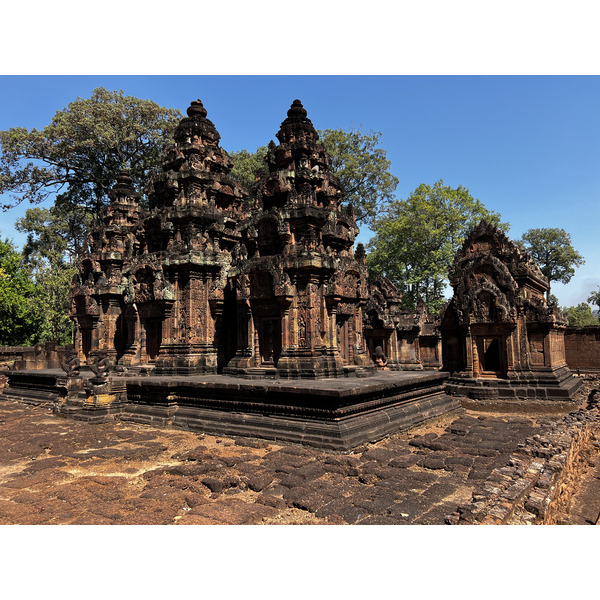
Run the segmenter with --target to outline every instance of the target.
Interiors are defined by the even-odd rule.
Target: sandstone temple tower
[[[302,104],[295,100],[277,135],[280,145],[270,142],[266,159],[269,173],[258,183],[256,203],[249,217],[240,226],[246,259],[230,272],[237,293],[239,334],[237,354],[224,371],[231,374],[275,370],[279,376],[290,377],[340,376],[349,370],[365,373],[373,368],[365,347],[362,328],[362,305],[367,298],[367,274],[364,250],[361,244],[353,256],[353,243],[358,231],[352,209],[340,207],[343,194],[339,181],[329,172],[330,160]]]
[[[73,283],[71,315],[76,325],[75,347],[83,364],[105,353],[118,370],[184,375],[220,372],[249,377],[331,377],[373,373],[363,334],[363,306],[368,297],[366,260],[363,246],[353,247],[358,230],[352,208],[339,206],[344,195],[339,182],[329,171],[330,160],[301,102],[295,100],[277,135],[280,144],[270,143],[266,159],[268,174],[256,183],[257,193],[254,203],[248,200],[248,193],[231,176],[232,160],[219,145],[220,137],[201,102],[193,102],[174,133],[175,144],[167,150],[162,170],[152,176],[148,186],[149,210],[140,210],[139,197],[126,171],[122,172],[89,236],[89,248],[79,262],[79,272]]]

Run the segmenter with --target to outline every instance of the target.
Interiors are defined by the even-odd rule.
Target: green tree
[[[40,310],[34,302],[35,286],[28,268],[24,266],[22,256],[7,238],[3,241],[0,240],[0,345],[27,345],[39,341],[37,335],[41,318]]]
[[[548,278],[549,286],[546,297],[550,298],[550,289],[552,281],[557,281],[565,284],[569,282],[575,273],[575,268],[584,264],[586,260],[572,247],[571,236],[562,228],[537,228],[530,229],[524,233],[520,241],[521,245],[530,253],[539,266],[543,274]]]
[[[598,306],[598,307],[600,311],[600,285],[597,290],[590,292],[589,296],[588,297],[587,302],[595,305]]]
[[[500,223],[500,214],[487,210],[480,200],[473,198],[468,189],[462,186],[455,188],[446,185],[440,179],[433,186],[422,184],[405,200],[401,199],[392,201],[372,225],[375,235],[369,243],[367,258],[370,272],[386,276],[392,280],[402,292],[406,308],[414,308],[421,297],[431,311],[436,314],[443,304],[449,267],[471,229],[484,219],[505,230],[510,226],[506,223]]]
[[[248,191],[252,193],[252,189],[255,183],[257,175],[262,171],[266,171],[265,159],[267,151],[267,146],[260,146],[253,154],[245,149],[230,154],[234,164],[231,175],[245,187]]]
[[[359,129],[347,131],[326,129],[318,132],[330,156],[333,171],[340,180],[345,190],[345,202],[353,205],[358,223],[371,224],[380,209],[395,198],[394,192],[398,184],[398,178],[390,173],[391,162],[387,158],[386,151],[377,147],[382,133],[373,131],[366,133]]]
[[[129,169],[133,180],[141,191],[151,169],[159,164],[163,144],[170,142],[175,127],[181,117],[179,111],[161,107],[154,102],[124,95],[122,91],[108,91],[103,88],[96,88],[89,99],[76,98],[66,109],[57,112],[50,123],[41,131],[19,127],[0,132],[0,194],[10,194],[10,201],[2,205],[5,210],[25,200],[37,204],[56,194],[65,207],[82,207],[95,214],[107,200],[107,192],[113,185],[120,170],[125,166]]]
[[[24,255],[35,281],[35,299],[41,316],[35,335],[42,341],[50,340],[65,344],[71,340],[71,325],[68,315],[68,301],[70,282],[74,272],[73,263],[81,247],[91,220],[108,200],[107,191],[112,188],[121,169],[127,167],[138,190],[142,192],[151,171],[161,164],[163,147],[172,141],[173,132],[182,115],[179,111],[162,107],[154,102],[124,95],[122,91],[110,92],[103,88],[96,88],[89,99],[76,98],[66,109],[56,112],[51,122],[40,131],[19,127],[0,132],[0,193],[11,199],[2,205],[4,211],[26,200],[36,205],[54,196],[54,205],[50,208],[32,207],[17,223],[17,229],[28,234]]]
[[[598,319],[593,315],[592,310],[589,304],[583,302],[574,307],[570,307],[562,308],[562,311],[568,316],[568,324],[572,326],[581,327],[592,325],[598,325],[599,323]]]
[[[39,267],[43,263],[48,263],[55,266],[62,264],[70,264],[75,260],[86,238],[92,217],[82,206],[65,207],[58,202],[49,209],[38,207],[27,209],[24,217],[17,220],[15,226],[18,231],[27,234],[27,241],[23,250],[26,260],[35,267]]]
[[[61,345],[71,344],[72,340],[73,325],[69,315],[69,294],[72,280],[77,270],[74,266],[62,265],[57,268],[46,265],[36,270],[35,276],[35,290],[32,297],[36,307],[41,313],[42,318],[38,322],[36,336],[39,342],[53,341]]]
[[[25,260],[30,267],[36,285],[34,296],[35,302],[42,316],[37,334],[40,342],[53,341],[63,345],[72,342],[72,323],[68,314],[71,282],[76,270],[74,265],[77,253],[86,234],[89,217],[83,210],[78,221],[75,214],[63,211],[60,206],[56,205],[49,209],[37,207],[28,209],[25,216],[17,221],[16,229],[29,234],[23,252]]]
[[[345,203],[351,203],[355,210],[357,222],[370,223],[379,209],[394,197],[393,193],[397,186],[399,180],[390,173],[391,162],[387,159],[385,150],[377,147],[382,133],[376,132],[363,133],[359,130],[328,130],[318,132],[330,156],[333,173],[340,179],[345,191]],[[251,192],[256,179],[262,170],[266,170],[265,159],[267,148],[262,146],[252,153],[244,149],[230,154],[234,162],[232,174],[238,180]]]

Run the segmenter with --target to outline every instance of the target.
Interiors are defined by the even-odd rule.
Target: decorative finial
[[[195,101],[192,101],[190,105],[187,110],[187,115],[190,117],[197,117],[195,116],[203,117],[207,117],[207,111],[204,107],[202,102],[199,99]]]
[[[290,109],[288,110],[287,115],[289,117],[295,116],[306,117],[308,112],[304,109],[302,104],[300,100],[296,98],[293,102]]]
[[[124,185],[131,186],[133,183],[130,173],[128,169],[122,168],[117,178],[117,185]]]

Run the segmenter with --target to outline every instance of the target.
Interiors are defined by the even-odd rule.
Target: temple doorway
[[[154,361],[158,355],[162,341],[162,319],[147,319],[145,323],[146,335],[146,353],[148,361]]]
[[[503,349],[502,338],[498,336],[478,336],[475,340],[475,344],[478,360],[478,375],[490,377],[502,377],[506,375],[505,359]]]
[[[264,318],[260,320],[259,335],[259,343],[260,347],[261,363],[275,366],[281,353],[281,325],[279,319],[269,318]]]
[[[216,333],[215,344],[217,348],[218,357],[217,372],[222,373],[223,368],[227,365],[236,354],[238,342],[238,312],[235,292],[229,285],[225,290],[223,312],[216,318]]]
[[[345,364],[350,364],[351,360],[350,352],[349,327],[349,320],[347,319],[342,320],[338,319],[337,324],[337,336],[338,350],[342,359]]]
[[[388,338],[383,336],[368,336],[367,341],[368,351],[369,357],[372,357],[377,347],[381,347],[384,354],[389,358]]]
[[[129,345],[128,332],[129,330],[123,314],[120,314],[117,319],[116,322],[114,338],[114,347],[116,351],[116,361],[119,361],[125,353]]]
[[[92,341],[92,329],[87,329],[81,328],[81,336],[82,352],[86,359],[86,361],[89,356],[91,351]]]

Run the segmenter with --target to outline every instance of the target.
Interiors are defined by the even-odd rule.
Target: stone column
[[[468,327],[464,329],[465,359],[465,372],[469,377],[474,377],[476,372],[474,369],[474,362],[477,361],[476,367],[478,370],[478,361],[477,352],[474,346],[474,339],[471,334],[470,328]]]

